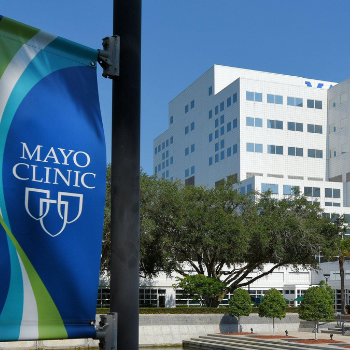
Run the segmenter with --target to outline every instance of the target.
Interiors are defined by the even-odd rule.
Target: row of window
[[[233,129],[237,128],[238,124],[237,119],[236,117],[232,122],[232,123],[230,122],[226,124],[226,132],[230,132]],[[215,130],[214,135],[216,140],[217,138],[218,140],[219,136],[220,136],[224,135],[225,131],[225,126],[221,126],[219,129]],[[209,136],[209,142],[212,142],[213,140],[213,133],[210,133]]]
[[[193,121],[190,125],[185,127],[185,135],[189,133],[189,131],[193,131],[195,127],[195,123]]]
[[[226,107],[230,107],[231,105],[236,103],[238,100],[237,93],[234,93],[234,94],[226,99]],[[220,104],[215,106],[214,111],[215,115],[217,115],[225,109],[225,101],[222,101]],[[210,120],[213,116],[213,109],[209,110],[209,118]]]
[[[166,159],[166,160],[159,164],[155,168],[155,173],[156,173],[162,170],[163,169],[164,169],[170,165],[173,164],[173,157],[170,157],[170,159]]]
[[[185,150],[185,156],[189,155],[190,151],[192,154],[195,150],[195,144],[193,144],[189,147],[186,147]]]
[[[246,91],[246,100],[249,101],[262,102],[263,98],[262,93],[256,92]],[[283,96],[279,95],[267,94],[267,103],[278,104],[283,104]],[[303,107],[303,99],[301,98],[291,97],[287,97],[287,105],[292,106]],[[307,108],[322,109],[322,101],[310,99],[307,99]]]
[[[321,192],[319,187],[304,187],[304,194],[305,196],[314,197],[320,197]],[[288,195],[295,194],[300,192],[300,188],[299,186],[287,185],[283,185],[283,193],[284,195]],[[270,190],[272,194],[278,194],[278,184],[270,184],[262,183],[261,186],[261,190],[262,192],[266,192]],[[325,197],[328,198],[340,198],[340,189],[325,188]]]
[[[168,139],[156,147],[155,148],[155,154],[159,153],[160,152],[170,145],[173,144],[173,136],[171,136],[170,139]]]
[[[190,104],[190,108],[193,109],[195,104],[193,99]],[[188,113],[189,109],[189,105],[187,104],[185,107],[185,113]]]
[[[223,150],[219,153],[216,153],[214,157],[209,157],[209,166],[213,165],[213,161],[215,161],[215,163],[217,163],[221,160],[224,160],[225,158],[225,150]],[[234,144],[233,146],[226,149],[226,157],[230,157],[232,155],[236,154],[238,150],[238,148],[237,144]],[[218,147],[215,147],[215,151],[217,148]],[[223,139],[221,142],[224,141]]]
[[[191,168],[186,169],[185,172],[185,176],[186,178],[190,176],[190,175],[194,175],[195,173],[195,166],[191,166]]]
[[[263,146],[262,144],[254,143],[247,143],[246,146],[246,151],[248,152],[263,153]],[[273,145],[267,145],[267,153],[272,154],[276,154],[283,155],[283,146]],[[293,147],[288,147],[288,155],[293,156],[299,156],[303,157],[303,148]],[[312,149],[308,149],[308,157],[313,158],[323,158],[323,152],[322,150]]]
[[[258,118],[246,117],[246,126],[259,127],[263,127],[263,122],[262,118]],[[268,119],[267,122],[267,128],[284,130],[283,129],[283,121],[277,120],[272,120]],[[303,132],[303,123],[287,122],[288,130],[293,131],[298,131]],[[315,133],[322,134],[322,125],[308,124],[307,125],[307,132],[311,133]]]

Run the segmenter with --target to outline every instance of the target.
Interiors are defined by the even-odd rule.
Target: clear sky
[[[141,165],[148,174],[153,173],[153,139],[168,128],[168,102],[213,65],[217,64],[339,82],[350,77],[350,0],[143,0],[142,46],[141,154]],[[112,35],[112,0],[1,0],[0,14],[52,33],[94,48],[101,48],[101,41],[104,36]],[[102,70],[98,69],[101,110],[105,128],[107,147],[107,159],[110,160],[111,89],[111,81],[101,77]]]

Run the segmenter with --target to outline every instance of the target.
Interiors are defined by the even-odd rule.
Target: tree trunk
[[[273,318],[273,335],[275,335],[275,331],[274,320],[274,316]]]
[[[318,329],[317,324],[318,326],[317,321],[315,321],[315,340],[317,340],[317,333]]]
[[[343,258],[339,257],[340,278],[341,280],[341,312],[342,314],[346,314],[345,301],[345,279],[344,266],[344,262]]]

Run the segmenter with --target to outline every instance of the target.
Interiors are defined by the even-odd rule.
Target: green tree
[[[240,288],[234,291],[229,301],[229,305],[228,312],[230,316],[234,316],[238,318],[238,327],[239,331],[241,331],[240,322],[240,316],[249,316],[249,315],[252,311],[252,304],[250,295],[247,290]]]
[[[338,260],[340,273],[341,289],[341,313],[346,315],[345,288],[345,277],[344,264],[345,260],[350,257],[350,239],[347,237],[345,235],[347,228],[347,223],[345,219],[344,215],[336,217],[333,224],[335,228],[333,239],[329,241],[327,245],[324,249],[323,253],[326,258],[330,260]]]
[[[186,186],[177,181],[173,182],[140,172],[141,190],[140,215],[140,273],[142,277],[156,276],[161,270],[170,275],[176,273],[183,277],[199,274],[214,278],[224,283],[226,287],[218,297],[212,302],[212,306],[218,306],[227,293],[246,286],[271,273],[279,267],[288,265],[293,267],[316,268],[317,264],[314,257],[318,250],[333,232],[332,222],[322,216],[322,211],[318,206],[309,204],[305,198],[297,195],[277,201],[268,193],[243,195],[235,189],[232,181],[223,181],[215,189],[202,186]],[[111,200],[106,199],[106,218],[103,243],[102,270],[108,270],[110,245],[109,239],[110,225],[108,214]],[[249,281],[245,278],[254,271],[254,277]],[[266,270],[266,263],[272,263],[270,268]],[[107,177],[107,191],[110,190],[109,181]]]
[[[190,298],[196,301],[199,301],[201,306],[205,305],[208,307],[212,307],[212,305],[222,293],[222,291],[226,289],[226,284],[217,279],[212,277],[208,277],[201,274],[196,275],[189,275],[183,278],[177,278],[179,282],[173,285],[174,289],[179,288],[183,289],[183,294],[182,294],[184,298]]]
[[[317,325],[318,321],[329,321],[334,320],[334,300],[332,295],[329,289],[322,286],[317,286],[311,287],[306,291],[299,307],[299,317],[304,320],[311,321],[315,321],[315,339],[317,339]]]
[[[278,318],[281,319],[286,317],[286,302],[281,292],[275,289],[269,289],[265,294],[262,300],[259,305],[258,309],[258,313],[260,317],[272,318],[273,322],[273,334],[275,334],[274,318]]]

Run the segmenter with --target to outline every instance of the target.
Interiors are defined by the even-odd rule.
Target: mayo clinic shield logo
[[[25,187],[25,207],[28,214],[34,219],[39,221],[43,230],[52,237],[56,237],[63,232],[67,224],[70,224],[78,220],[82,212],[83,204],[83,195],[81,194],[65,192],[58,192],[57,200],[50,198],[50,191],[41,189]],[[61,220],[61,224],[57,231],[52,232],[53,227],[47,228],[45,222],[50,220],[44,220],[47,218],[54,216],[54,214],[49,215],[50,211],[56,211],[55,214],[58,215]]]

